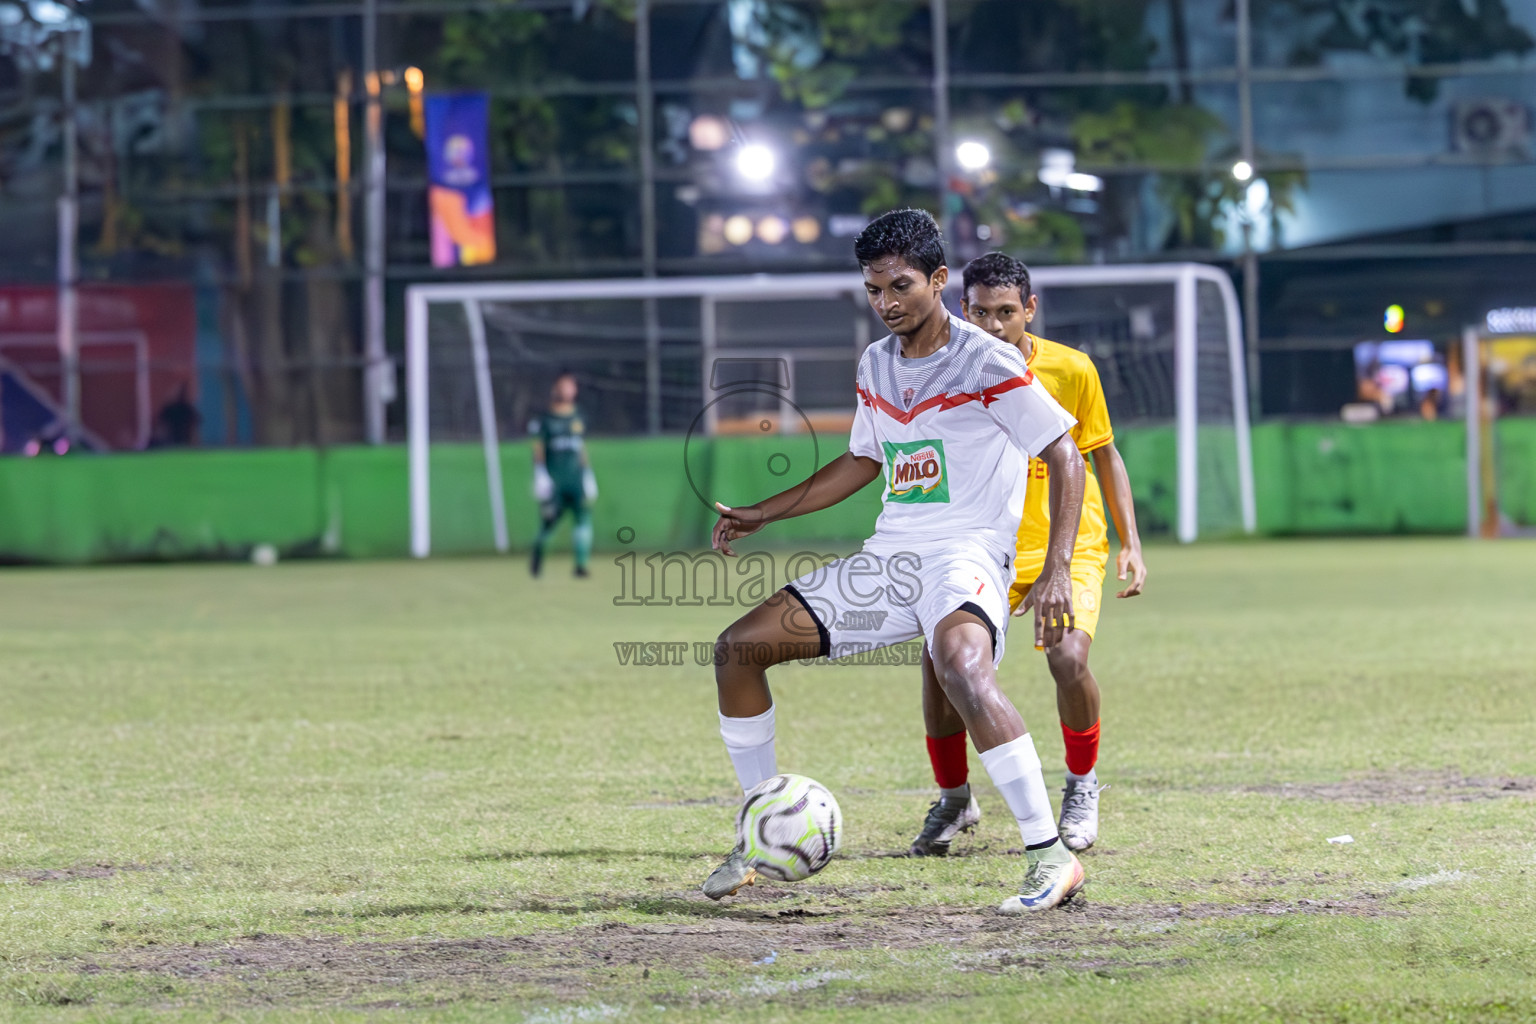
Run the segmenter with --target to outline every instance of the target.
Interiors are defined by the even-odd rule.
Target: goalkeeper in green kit
[[[576,577],[587,577],[593,538],[591,506],[598,493],[595,477],[589,465],[584,445],[584,424],[576,406],[577,382],[573,373],[562,373],[554,381],[548,413],[530,423],[529,431],[533,436],[533,496],[539,505],[541,524],[532,549],[530,566],[533,577],[540,576],[545,547],[561,516],[568,510],[574,518],[573,539]]]

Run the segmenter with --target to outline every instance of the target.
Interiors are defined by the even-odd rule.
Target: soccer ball
[[[737,835],[743,857],[764,877],[780,881],[798,881],[809,877],[825,867],[840,847],[842,836],[842,820],[839,805],[829,790],[812,779],[795,774],[780,774],[763,781],[746,794],[737,818]]]

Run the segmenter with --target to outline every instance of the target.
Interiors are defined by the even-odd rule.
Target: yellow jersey
[[[1113,433],[1099,375],[1090,357],[1076,349],[1028,334],[1031,344],[1027,365],[1055,399],[1078,421],[1069,433],[1084,456],[1113,442]],[[1018,535],[1017,564],[1018,580],[1034,580],[1042,566],[1049,539],[1049,481],[1047,464],[1039,459],[1030,459],[1024,510]],[[1109,552],[1108,531],[1104,502],[1091,460],[1087,460],[1086,486],[1073,563],[1086,562],[1104,566]]]

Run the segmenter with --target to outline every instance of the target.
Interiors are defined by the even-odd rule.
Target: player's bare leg
[[[1005,900],[998,910],[1012,915],[1053,907],[1071,898],[1085,884],[1082,866],[1059,840],[1035,747],[1016,708],[997,685],[991,631],[982,619],[968,611],[956,611],[945,617],[934,630],[931,652],[934,674],[950,704],[963,721],[994,784],[1016,818],[1024,842],[1027,868],[1020,894]]]
[[[819,657],[822,652],[822,636],[815,620],[802,602],[787,589],[779,591],[739,619],[719,635],[716,645],[715,672],[721,717],[738,718],[754,717],[772,710],[772,699],[766,676],[767,669],[782,662]],[[749,783],[743,779],[743,789],[749,789],[762,780],[754,779]]]
[[[1063,641],[1046,652],[1048,665],[1056,685],[1058,710],[1067,747],[1067,772],[1058,829],[1063,840],[1071,850],[1080,851],[1090,848],[1098,839],[1099,795],[1103,788],[1095,774],[1100,714],[1100,690],[1087,661],[1093,640],[1081,630],[1066,634]]]
[[[1046,659],[1057,688],[1057,704],[1061,722],[1076,731],[1086,731],[1100,719],[1100,692],[1098,684],[1088,664],[1088,656],[1093,641],[1087,634],[1079,629],[1066,634],[1061,642],[1046,652]]]
[[[964,720],[949,701],[938,681],[929,650],[925,644],[922,654],[923,688],[923,713],[929,753],[940,788],[940,798],[931,804],[921,830],[911,844],[910,853],[914,856],[946,856],[956,836],[974,828],[980,821],[980,809],[968,781],[968,755]]]
[[[1068,847],[1077,853],[1094,845],[1098,837],[1099,795],[1104,788],[1095,775],[1101,691],[1087,661],[1093,640],[1082,630],[1073,630],[1047,652],[1048,664],[1057,688],[1058,711],[1067,745],[1068,766],[1058,832]],[[966,777],[963,722],[938,684],[925,650],[923,708],[930,757],[941,786],[941,799],[930,807],[929,815],[911,850],[914,855],[945,855],[954,836],[979,822],[979,810],[971,813],[972,801]],[[944,789],[946,780],[954,788]]]
[[[715,666],[721,733],[744,793],[777,773],[774,745],[775,728],[773,703],[766,670],[785,661],[814,658],[824,653],[822,633],[806,607],[789,590],[781,590],[728,627],[717,639]],[[707,878],[702,891],[712,899],[720,899],[755,881],[757,871],[736,850]]]

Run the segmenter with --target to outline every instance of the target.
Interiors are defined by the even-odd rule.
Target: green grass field
[[[1536,555],[1531,543],[1420,540],[1154,547],[1148,596],[1107,607],[1093,660],[1105,690],[1103,839],[1085,858],[1090,886],[1068,909],[1016,922],[989,913],[1020,875],[1017,831],[972,757],[986,819],[948,860],[900,859],[930,799],[915,670],[789,666],[776,675],[780,766],[817,777],[840,795],[849,836],[842,856],[807,883],[756,887],[718,906],[696,888],[728,844],[735,782],[718,737],[708,668],[619,665],[615,642],[710,640],[738,611],[728,607],[617,607],[618,569],[600,558],[594,580],[574,581],[559,561],[535,584],[520,560],[5,571],[0,596],[6,655],[0,722],[0,1020],[205,1020],[684,1021],[738,1018],[945,1021],[1521,1021],[1536,1019]],[[1032,728],[1055,785],[1062,744],[1043,660],[1017,643],[1001,674]]]

